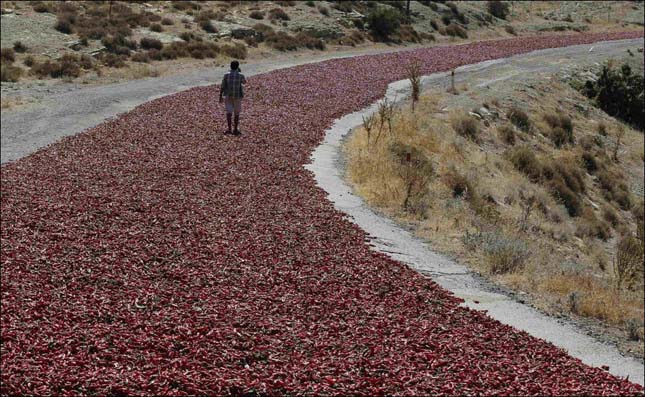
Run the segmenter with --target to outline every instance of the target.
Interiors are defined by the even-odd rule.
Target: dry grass
[[[463,127],[462,121],[474,119],[461,112],[442,113],[441,98],[434,94],[420,97],[415,113],[405,109],[397,111],[393,118],[392,132],[375,141],[378,119],[366,123],[371,133],[363,127],[356,130],[345,146],[348,161],[347,176],[357,193],[373,206],[402,223],[413,223],[417,235],[432,241],[434,249],[448,253],[504,285],[531,293],[541,307],[596,319],[623,329],[626,335],[642,335],[643,293],[637,288],[616,287],[613,260],[618,230],[636,230],[636,220],[641,214],[633,216],[620,207],[617,200],[626,189],[625,177],[610,158],[611,147],[607,148],[596,138],[598,127],[593,120],[576,118],[577,137],[587,148],[571,146],[556,149],[550,141],[538,135],[520,134],[502,120],[488,126],[480,125],[475,129]],[[434,177],[428,179],[421,204],[415,205],[415,211],[405,210],[406,184],[400,173],[401,158],[391,155],[391,144],[400,144],[419,152],[432,164]],[[543,103],[546,109],[529,115],[517,107],[507,111],[507,116],[517,127],[526,131],[539,130],[551,127],[543,115],[558,109],[557,101]],[[642,168],[643,159],[637,155],[643,150],[642,136],[630,131],[624,137],[622,157],[628,159],[631,169]],[[567,131],[573,131],[572,117],[559,114],[553,124]],[[585,172],[597,175],[611,169],[610,180],[620,182],[609,187],[602,178],[592,179]],[[567,263],[575,263],[575,271],[564,270]],[[518,139],[524,144],[508,148]],[[606,129],[613,129],[612,122],[606,121]]]

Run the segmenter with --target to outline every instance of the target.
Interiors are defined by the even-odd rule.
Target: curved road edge
[[[492,284],[471,272],[468,268],[432,251],[431,247],[391,220],[381,216],[369,208],[344,180],[344,161],[342,151],[343,140],[353,129],[362,124],[362,117],[376,112],[379,101],[366,108],[338,119],[326,133],[324,141],[312,154],[311,163],[305,167],[314,173],[317,184],[328,193],[328,199],[334,203],[335,208],[345,213],[360,227],[372,237],[373,249],[380,251],[430,277],[440,285],[466,301],[464,305],[474,310],[486,310],[489,316],[503,323],[525,331],[566,350],[570,355],[579,359],[585,364],[596,367],[609,366],[610,373],[642,385],[645,372],[643,362],[633,358],[622,356],[616,347],[601,342],[589,336],[573,324],[550,317],[497,291]],[[526,54],[463,66],[456,69],[459,78],[488,71],[492,66],[520,61],[528,62],[531,66],[526,73],[553,69],[552,63],[541,68],[533,59],[566,56],[569,60],[584,59],[589,50],[611,54],[616,51],[625,51],[625,46],[643,43],[640,38],[533,51]],[[409,96],[409,81],[401,80],[390,84],[385,97],[391,100],[401,100]],[[424,88],[448,86],[446,72],[424,76],[422,81]]]

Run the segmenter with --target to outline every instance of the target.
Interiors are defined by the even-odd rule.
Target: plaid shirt
[[[236,70],[234,71],[232,70],[225,74],[220,87],[220,92],[223,96],[233,98],[243,98],[243,89],[242,84],[245,84],[246,82],[244,75],[240,73]]]

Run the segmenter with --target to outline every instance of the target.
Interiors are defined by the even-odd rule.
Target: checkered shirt
[[[243,98],[243,89],[242,85],[246,83],[244,75],[240,73],[236,70],[234,71],[232,70],[225,74],[221,84],[220,91],[225,97],[234,98]]]

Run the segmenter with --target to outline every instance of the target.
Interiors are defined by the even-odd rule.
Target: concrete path
[[[615,347],[597,341],[569,322],[547,316],[526,305],[519,303],[508,296],[499,292],[489,283],[473,274],[466,267],[432,251],[431,247],[388,219],[380,216],[370,209],[359,197],[355,196],[343,178],[342,140],[350,131],[362,123],[362,116],[374,113],[378,107],[377,103],[367,108],[339,119],[327,132],[325,140],[312,155],[312,163],[306,167],[314,172],[319,186],[329,193],[329,198],[339,210],[349,215],[361,228],[374,237],[375,248],[427,275],[439,284],[465,300],[465,305],[474,309],[488,311],[489,315],[503,323],[516,327],[565,349],[569,354],[589,365],[598,367],[608,365],[612,374],[622,377],[628,377],[633,382],[643,385],[644,369],[643,362],[622,356]],[[596,62],[624,54],[628,48],[643,46],[643,39],[634,39],[537,51],[510,58],[494,60],[458,68],[456,74],[458,83],[468,80],[468,84],[488,85],[521,74],[543,72],[553,72],[576,65]],[[409,84],[407,80],[390,84],[386,95],[389,99],[409,97]],[[448,82],[447,73],[439,73],[424,77],[423,84],[426,89],[447,87]]]

